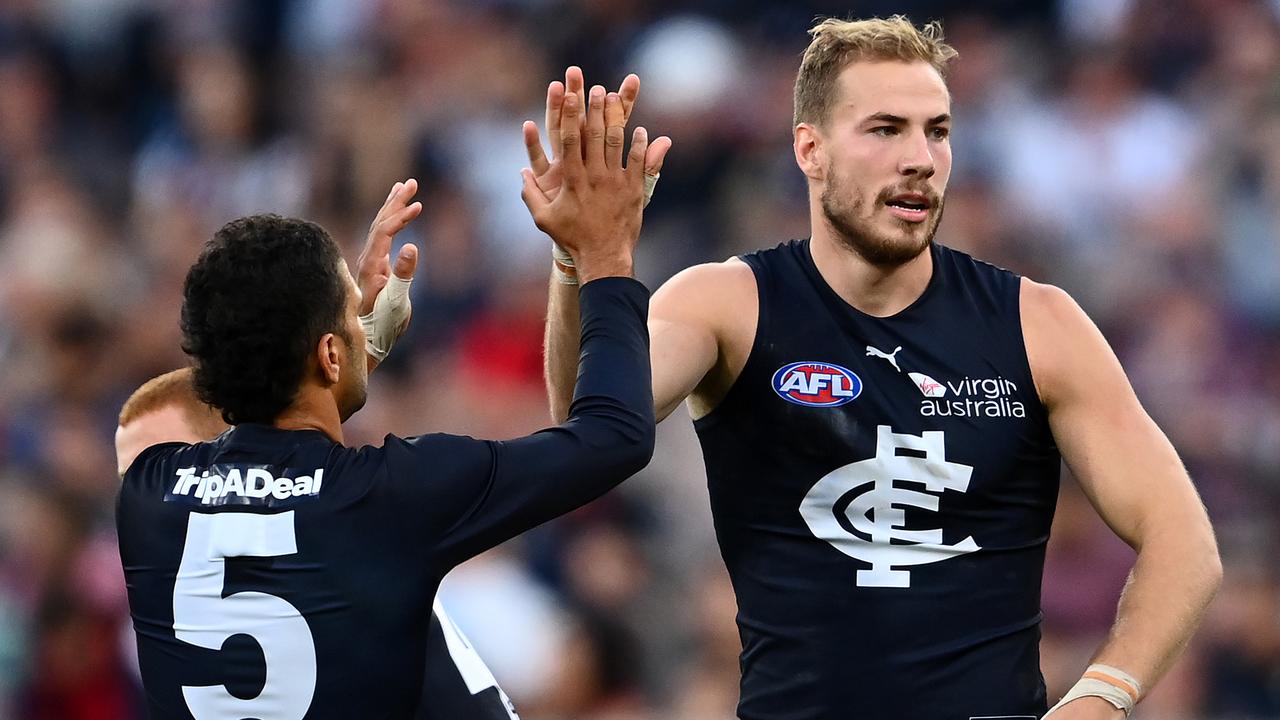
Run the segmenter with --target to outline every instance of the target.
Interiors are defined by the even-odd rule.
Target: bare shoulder
[[[1064,290],[1056,286],[1031,280],[1023,276],[1020,287],[1020,304],[1024,319],[1029,315],[1038,321],[1070,324],[1074,322],[1089,322],[1087,317],[1073,298]]]
[[[721,354],[733,358],[747,351],[754,336],[758,312],[758,297],[755,277],[750,267],[737,257],[722,262],[702,264],[690,267],[673,276],[655,293],[651,302],[650,320],[667,320],[703,327],[715,335]]]
[[[744,262],[735,257],[722,262],[694,265],[679,272],[662,285],[653,297],[653,307],[668,311],[682,311],[693,312],[718,309],[722,306],[736,306],[747,301],[756,302],[756,283],[754,274]]]
[[[1021,323],[1028,360],[1040,397],[1048,407],[1080,382],[1089,378],[1119,370],[1119,364],[1105,338],[1078,303],[1062,288],[1022,278],[1020,290]]]
[[[671,278],[654,294],[650,308],[650,326],[655,362],[655,388],[663,382],[662,367],[684,363],[695,338],[701,338],[708,351],[695,365],[696,378],[680,378],[691,382],[677,383],[680,399],[688,395],[693,418],[701,417],[714,408],[733,384],[748,358],[756,333],[759,305],[755,276],[750,267],[739,259],[733,258],[722,262],[697,265],[686,269]],[[680,362],[669,360],[666,348],[678,344],[682,357]],[[667,393],[655,390],[660,408],[666,409]]]

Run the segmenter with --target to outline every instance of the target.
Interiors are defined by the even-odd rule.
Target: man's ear
[[[342,362],[345,356],[343,344],[335,333],[325,333],[320,339],[315,350],[321,376],[328,384],[333,385],[339,383]]]
[[[827,166],[825,150],[820,132],[817,127],[809,123],[800,123],[793,130],[793,148],[797,164],[809,180],[821,181],[825,179],[825,170]]]

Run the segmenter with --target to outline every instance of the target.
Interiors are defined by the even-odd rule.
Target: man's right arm
[[[649,293],[637,282],[627,277],[605,277],[583,286],[581,335],[583,347],[581,367],[567,422],[513,441],[483,441],[451,436],[427,436],[401,441],[389,436],[385,451],[393,475],[405,477],[421,474],[414,469],[432,466],[432,477],[424,484],[412,482],[404,490],[422,497],[414,505],[428,509],[423,524],[435,530],[434,548],[444,568],[451,567],[524,531],[593,500],[645,466],[652,455],[655,435],[645,319]]]
[[[657,420],[663,420],[703,383],[709,374],[723,364],[719,336],[727,321],[725,315],[736,312],[733,307],[745,291],[750,298],[754,289],[743,284],[744,277],[751,283],[750,271],[738,261],[694,266],[682,271],[665,283],[652,298],[649,316],[649,326],[654,408]],[[548,310],[544,363],[545,376],[553,418],[559,423],[567,417],[579,359],[577,326],[578,300],[576,287],[562,284],[553,277]]]
[[[580,370],[567,423],[514,441],[482,443],[458,438],[415,455],[436,465],[437,475],[445,485],[428,492],[423,506],[434,520],[437,557],[445,569],[520,532],[590,501],[644,466],[651,457],[655,435],[647,331],[648,291],[631,277],[633,253],[642,219],[647,132],[638,127],[633,137],[629,162],[624,163],[624,121],[620,96],[594,86],[585,109],[576,94],[566,94],[560,111],[563,185],[551,196],[538,185],[533,171],[525,168],[522,196],[537,226],[572,255],[581,285]]]
[[[579,285],[563,283],[557,274],[553,271],[548,292],[548,306],[544,342],[544,375],[553,422],[564,422],[568,416],[578,367],[579,345]]]

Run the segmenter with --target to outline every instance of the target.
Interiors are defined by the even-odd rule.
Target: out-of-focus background
[[[960,56],[953,69],[955,169],[939,240],[1070,291],[1093,316],[1119,353],[1141,398],[1180,450],[1217,524],[1227,568],[1225,586],[1186,656],[1138,712],[1142,718],[1280,718],[1280,361],[1280,2],[1261,0],[872,1],[396,0],[6,0],[0,3],[0,717],[68,720],[140,717],[125,599],[112,528],[115,412],[145,379],[183,364],[177,324],[182,278],[204,239],[229,218],[264,210],[318,219],[356,256],[367,225],[396,179],[419,177],[425,212],[404,234],[423,249],[412,331],[374,378],[368,407],[349,423],[349,442],[378,442],[383,434],[445,430],[497,437],[520,435],[547,423],[539,354],[549,251],[519,200],[520,121],[541,118],[545,86],[569,64],[583,65],[588,81],[614,87],[629,70],[643,77],[636,120],[676,141],[645,223],[639,269],[651,289],[682,267],[807,235],[805,187],[790,150],[791,83],[814,16],[909,13],[917,20],[941,17]],[[662,425],[655,463],[617,493],[460,568],[448,578],[442,596],[527,719],[732,718],[738,682],[734,603],[712,534],[700,454],[683,411]],[[1097,518],[1074,484],[1064,482],[1044,590],[1044,671],[1055,697],[1072,683],[1107,630],[1132,554]]]

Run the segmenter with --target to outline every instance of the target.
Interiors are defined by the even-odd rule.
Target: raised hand
[[[418,249],[410,242],[401,247],[393,266],[389,255],[394,237],[423,211],[421,202],[409,202],[418,189],[417,180],[410,178],[393,186],[386,200],[371,224],[368,236],[357,263],[356,282],[361,291],[360,319],[365,330],[369,369],[385,358],[394,343],[406,329],[411,313],[408,291],[417,265]]]
[[[560,188],[562,175],[560,162],[564,156],[561,123],[563,105],[566,97],[572,95],[577,97],[580,108],[586,107],[587,99],[582,71],[575,65],[566,70],[564,82],[556,81],[550,83],[547,93],[545,123],[550,151],[550,158],[544,150],[536,123],[527,120],[523,126],[523,135],[535,181],[546,197],[554,199]],[[624,128],[628,123],[640,89],[640,79],[634,74],[629,74],[622,82],[617,92],[606,95],[606,114],[613,113],[607,124],[618,124]],[[644,166],[646,174],[655,177],[660,173],[663,159],[671,144],[670,138],[660,137],[649,146]],[[586,114],[579,114],[579,132],[585,132]]]
[[[635,129],[630,155],[624,165],[625,115],[620,94],[606,94],[602,86],[592,87],[585,109],[577,92],[566,92],[559,102],[561,110],[558,116],[559,139],[552,141],[553,151],[561,154],[552,164],[560,165],[561,182],[552,196],[542,189],[532,168],[522,170],[524,185],[522,196],[537,225],[573,256],[581,282],[608,275],[631,275],[631,257],[640,229],[644,195],[644,172],[650,144],[644,128]],[[654,161],[659,168],[670,145],[669,139],[654,152]]]
[[[422,212],[422,202],[409,202],[418,189],[417,181],[411,178],[394,184],[387,198],[372,222],[366,241],[357,262],[356,282],[363,295],[360,310],[361,315],[371,312],[377,295],[386,285],[393,270],[390,258],[390,251],[394,237]],[[418,259],[416,246],[408,242],[399,251],[394,268],[396,276],[406,280],[412,279]]]

